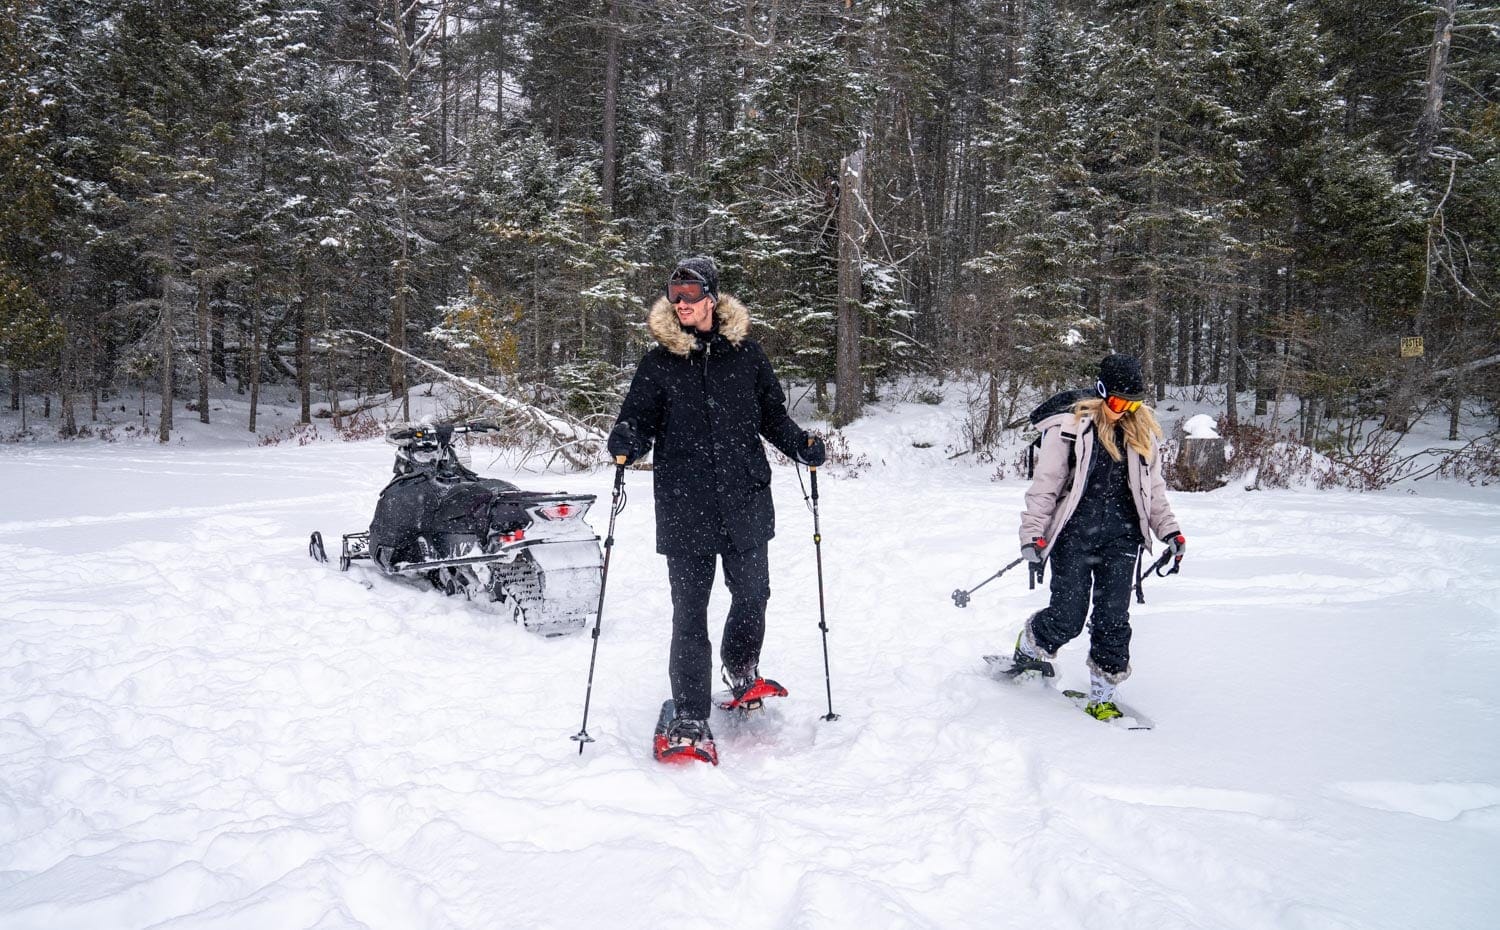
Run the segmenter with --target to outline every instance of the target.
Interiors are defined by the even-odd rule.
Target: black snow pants
[[[1132,633],[1129,620],[1129,607],[1140,537],[1138,530],[1104,539],[1085,532],[1069,532],[1065,529],[1049,560],[1052,572],[1050,605],[1033,616],[1030,627],[1037,645],[1051,654],[1082,632],[1092,596],[1089,657],[1094,666],[1109,675],[1119,675],[1129,667],[1129,645]]]
[[[767,543],[748,550],[667,557],[673,607],[673,629],[669,671],[672,693],[679,715],[706,720],[710,714],[713,675],[712,648],[708,633],[707,612],[716,569],[716,560],[722,558],[731,604],[724,630],[720,653],[723,666],[732,671],[746,670],[757,665],[764,636],[766,605],[770,595]]]

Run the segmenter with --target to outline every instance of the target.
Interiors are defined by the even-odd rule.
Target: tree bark
[[[1414,175],[1420,175],[1436,143],[1441,123],[1441,112],[1452,39],[1452,31],[1456,0],[1435,0],[1433,6],[1436,16],[1432,43],[1430,47],[1427,74],[1424,84],[1424,104],[1414,132],[1415,150]]]
[[[210,336],[211,325],[208,294],[209,284],[200,276],[198,284],[197,319],[198,357],[198,402],[200,423],[210,424],[209,399],[209,382],[212,359]]]
[[[440,19],[439,58],[439,83],[440,89],[439,112],[439,166],[448,165],[448,144],[450,115],[449,102],[450,93],[449,86],[448,55],[448,15],[445,7],[438,12]]]
[[[250,390],[248,429],[252,434],[256,432],[261,371],[261,354],[260,333],[262,325],[262,295],[260,282],[257,277],[254,287],[250,323],[250,354],[247,367]],[[243,356],[243,339],[241,353]]]
[[[840,169],[838,272],[835,378],[836,392],[833,422],[837,428],[856,420],[862,411],[861,356],[861,313],[862,245],[864,237],[864,149],[859,149],[842,159]]]
[[[172,273],[164,274],[161,287],[159,364],[160,368],[160,419],[157,439],[162,443],[169,443],[172,426],[173,398],[173,370],[174,360],[173,349],[175,324],[171,301]],[[173,235],[170,226],[166,236],[167,247],[170,252]]]
[[[60,435],[70,438],[77,435],[75,408],[75,393],[79,382],[75,354],[73,350],[74,344],[71,332],[65,332],[60,351],[59,382],[60,418],[61,418]]]
[[[500,0],[497,11],[496,19],[498,35],[497,39],[496,72],[496,131],[503,129],[504,111],[504,74],[507,63],[506,58],[506,33],[505,0]]]
[[[1225,315],[1223,344],[1224,348],[1226,403],[1226,424],[1232,427],[1238,425],[1237,396],[1239,384],[1239,332],[1240,298],[1236,297],[1232,299]]]
[[[608,0],[608,9],[603,114],[602,193],[604,210],[613,218],[617,181],[616,175],[617,161],[617,135],[616,131],[617,99],[620,74],[620,57],[621,33],[619,25],[619,0]]]
[[[300,401],[300,414],[299,423],[304,424],[311,424],[311,391],[312,375],[311,336],[308,316],[306,295],[304,294],[298,305],[297,334],[297,367]]]
[[[228,382],[228,371],[225,341],[226,316],[222,306],[216,307],[211,299],[209,307],[211,335],[211,370],[213,377],[226,386]]]

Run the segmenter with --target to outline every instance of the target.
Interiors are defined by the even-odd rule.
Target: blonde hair
[[[1153,460],[1157,442],[1165,435],[1150,406],[1143,404],[1137,410],[1121,415],[1119,422],[1123,425],[1126,442],[1133,449],[1148,463]],[[1089,416],[1097,424],[1109,424],[1103,409],[1104,399],[1096,397],[1082,400],[1074,405],[1073,412],[1076,417]],[[1096,429],[1100,446],[1117,462],[1121,461],[1122,455],[1115,442],[1115,429]]]

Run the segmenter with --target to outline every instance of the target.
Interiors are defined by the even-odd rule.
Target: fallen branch
[[[606,437],[602,432],[507,396],[477,381],[454,374],[409,352],[362,331],[350,329],[340,329],[333,332],[360,336],[408,359],[448,379],[454,383],[488,400],[505,412],[516,415],[538,432],[553,439],[557,445],[551,452],[562,455],[574,468],[587,469],[596,465]]]

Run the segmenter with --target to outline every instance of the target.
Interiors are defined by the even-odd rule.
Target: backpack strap
[[[1070,431],[1062,427],[1061,437],[1068,441],[1069,456],[1068,469],[1070,476],[1077,464],[1077,456],[1076,449],[1079,438],[1086,435],[1095,428],[1091,419],[1082,431]],[[1028,480],[1034,479],[1035,460],[1040,448],[1043,436],[1039,434],[1029,445],[1026,452],[1027,476]]]

